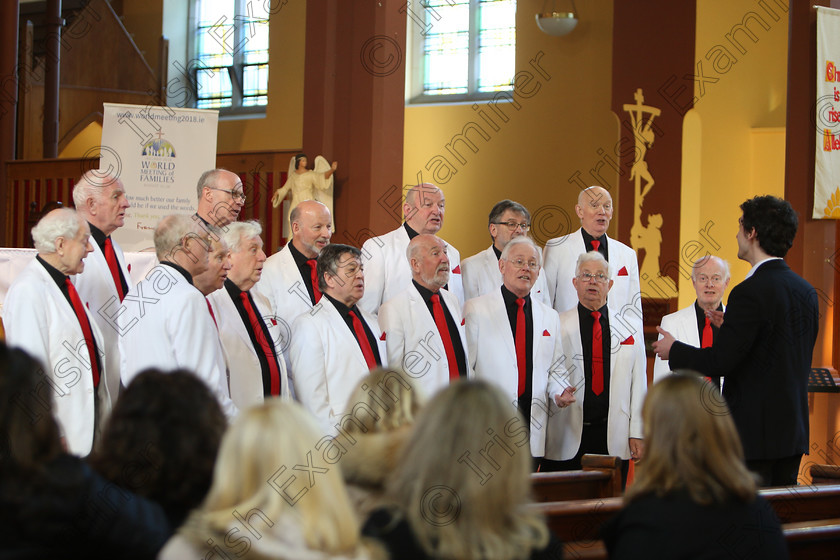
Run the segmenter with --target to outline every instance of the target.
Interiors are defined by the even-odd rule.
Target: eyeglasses
[[[710,277],[704,274],[702,274],[695,277],[695,281],[701,284],[706,285],[706,284],[714,286],[721,285],[724,281],[723,277],[719,275],[714,275]]]
[[[227,193],[235,200],[238,200],[244,203],[247,198],[243,191],[232,190],[222,189],[214,187],[207,187],[213,190],[215,190]]]
[[[509,221],[505,222],[492,222],[493,224],[498,225],[505,225],[509,231],[516,231],[517,228],[521,228],[523,232],[528,232],[530,228],[530,224],[526,223],[521,223],[513,221]]]
[[[606,283],[609,279],[609,277],[602,273],[592,274],[587,272],[583,272],[576,277],[582,281],[589,282],[594,281],[598,283]]]
[[[540,266],[536,260],[532,260],[526,261],[521,258],[514,260],[508,260],[508,262],[515,266],[518,269],[527,268],[531,271],[536,271]]]

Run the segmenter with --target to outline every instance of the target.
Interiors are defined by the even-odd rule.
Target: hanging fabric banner
[[[172,214],[193,214],[196,210],[196,187],[199,177],[204,171],[215,168],[218,111],[151,106],[104,103],[104,108],[100,171],[122,179],[130,206],[126,214],[125,225],[114,232],[114,236],[125,251],[140,251],[153,248],[153,232],[160,218]]]
[[[815,189],[813,219],[840,219],[840,67],[840,10],[817,6],[817,75],[815,123],[817,137],[815,160]]]

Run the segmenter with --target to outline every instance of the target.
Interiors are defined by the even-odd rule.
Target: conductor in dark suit
[[[807,384],[818,327],[818,299],[813,287],[790,269],[783,259],[793,242],[798,224],[796,214],[788,202],[772,196],[760,196],[743,202],[737,237],[739,258],[750,263],[752,267],[745,279],[731,291],[722,326],[712,347],[701,349],[678,342],[668,332],[658,328],[663,337],[653,345],[661,359],[669,359],[670,369],[687,368],[696,370],[708,376],[726,376],[723,392],[743,444],[748,467],[760,475],[764,486],[795,485],[801,458],[809,449],[809,429]]]

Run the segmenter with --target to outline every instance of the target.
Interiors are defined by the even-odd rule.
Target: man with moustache
[[[299,315],[293,324],[290,348],[291,375],[297,398],[319,421],[325,433],[336,434],[338,421],[346,411],[351,394],[360,380],[372,369],[384,365],[386,356],[385,344],[375,318],[363,311],[356,305],[365,292],[365,277],[358,248],[340,244],[329,244],[320,251],[317,264],[318,284],[323,296],[311,312]]]
[[[261,281],[253,288],[252,293],[261,293],[267,300],[267,311],[282,329],[280,346],[285,358],[287,367],[290,366],[288,355],[288,327],[298,315],[309,311],[321,300],[322,294],[320,290],[316,272],[317,258],[321,250],[329,244],[332,233],[332,221],[329,209],[319,201],[308,200],[300,203],[290,212],[290,220],[293,237],[285,247],[267,259],[264,264]]]
[[[613,215],[613,204],[609,192],[600,186],[593,186],[581,191],[575,210],[581,222],[581,228],[575,232],[549,241],[544,249],[545,273],[552,305],[559,314],[578,305],[578,300],[572,280],[574,276],[575,263],[579,255],[592,250],[600,252],[611,266],[613,286],[609,293],[608,304],[624,324],[632,322],[642,329],[643,321],[638,263],[635,251],[624,244],[607,236],[606,232]]]
[[[211,226],[217,228],[222,228],[228,224],[237,220],[246,199],[241,181],[236,174],[224,169],[213,169],[204,172],[200,177],[197,186],[198,207],[195,216],[204,226]]]
[[[119,179],[90,169],[76,183],[73,190],[73,199],[77,213],[88,222],[91,234],[93,251],[87,259],[85,271],[76,276],[75,286],[80,297],[90,311],[103,336],[103,349],[107,375],[105,379],[113,406],[120,392],[120,369],[119,336],[115,323],[115,317],[124,298],[132,284],[124,254],[118,243],[112,239],[112,233],[124,225],[126,210],[130,207],[123,184]]]
[[[53,398],[54,413],[68,451],[81,456],[88,456],[99,437],[101,423],[107,418],[111,405],[107,381],[107,365],[102,352],[104,339],[91,312],[86,309],[70,277],[82,273],[85,268],[84,258],[93,251],[88,223],[72,209],[60,208],[45,215],[32,230],[32,237],[38,254],[12,282],[6,298],[3,313],[6,341],[9,346],[21,348],[45,366],[50,386],[42,388],[44,398]]]
[[[558,315],[553,309],[533,298],[531,292],[540,270],[540,251],[529,237],[521,236],[510,241],[502,252],[499,262],[503,282],[499,289],[468,301],[465,307],[466,330],[469,360],[476,378],[494,382],[503,390],[510,402],[517,403],[530,431],[530,452],[536,463],[545,453],[549,401],[558,402],[564,389],[563,380],[567,375]]]
[[[261,404],[265,398],[282,396],[288,398],[290,393],[285,363],[280,352],[275,346],[270,328],[272,321],[268,316],[268,304],[264,296],[251,290],[260,279],[266,258],[261,237],[262,229],[258,221],[229,223],[221,237],[230,248],[231,267],[223,289],[212,293],[208,298],[217,321],[220,338],[228,360],[230,375],[230,397],[239,410]]]
[[[724,309],[722,299],[730,280],[729,266],[726,261],[718,257],[707,255],[698,259],[693,265],[691,277],[696,294],[696,300],[694,304],[663,317],[659,326],[664,330],[672,333],[676,339],[690,345],[705,348],[712,346],[723,319]],[[671,371],[668,363],[657,356],[654,362],[653,378],[654,382]],[[706,378],[720,389],[720,376]]]
[[[407,257],[412,273],[412,286],[381,305],[378,318],[380,327],[385,338],[388,363],[395,367],[401,367],[414,381],[427,397],[455,380],[469,375],[466,339],[459,301],[455,296],[442,288],[450,279],[450,266],[445,242],[433,235],[421,234],[410,240],[407,251]]]
[[[445,209],[445,198],[440,188],[428,183],[413,186],[407,193],[403,207],[405,222],[398,228],[384,235],[368,239],[362,246],[362,256],[366,277],[366,286],[365,295],[359,303],[362,309],[374,315],[378,314],[379,306],[410,286],[412,277],[411,271],[405,258],[406,250],[411,239],[419,234],[429,234],[436,235],[443,225]],[[450,279],[445,288],[456,296],[462,307],[464,302],[464,293],[462,284],[459,252],[451,244],[447,244],[450,267]]]
[[[626,478],[628,459],[641,460],[643,454],[641,409],[647,389],[646,364],[643,332],[636,324],[626,325],[607,304],[607,295],[613,285],[609,265],[600,252],[591,251],[578,256],[572,283],[578,295],[578,305],[559,315],[563,344],[572,360],[566,364],[569,372],[562,397],[555,402],[548,422],[546,452],[541,471],[581,469],[581,457],[587,453],[612,455],[624,459],[623,471]]]
[[[225,414],[232,419],[239,412],[230,398],[224,356],[216,327],[208,310],[206,298],[193,284],[193,278],[207,271],[209,264],[210,233],[189,215],[170,215],[161,219],[154,232],[154,242],[159,264],[150,271],[145,278],[130,290],[118,317],[122,363],[122,382],[126,387],[136,375],[148,368],[157,368],[166,371],[182,368],[194,373],[207,384],[218,400]]]
[[[498,263],[503,249],[511,239],[529,234],[531,215],[524,206],[511,200],[506,199],[499,202],[492,208],[488,218],[488,228],[493,244],[485,250],[464,260],[462,265],[464,292],[467,300],[497,289],[502,283]],[[550,299],[544,271],[541,269],[532,293],[534,297],[550,306]]]

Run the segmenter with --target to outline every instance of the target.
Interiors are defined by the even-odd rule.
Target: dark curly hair
[[[209,489],[217,453],[227,422],[219,404],[207,386],[193,374],[184,370],[165,372],[155,369],[148,369],[138,375],[121,394],[104,431],[101,444],[89,460],[92,467],[104,477],[119,486],[155,501],[163,507],[173,527],[179,526],[191,509],[199,505]]]
[[[756,231],[759,245],[764,252],[771,256],[784,258],[792,245],[798,228],[798,218],[791,205],[787,201],[769,195],[751,198],[740,205],[743,214],[742,223],[745,232]]]

